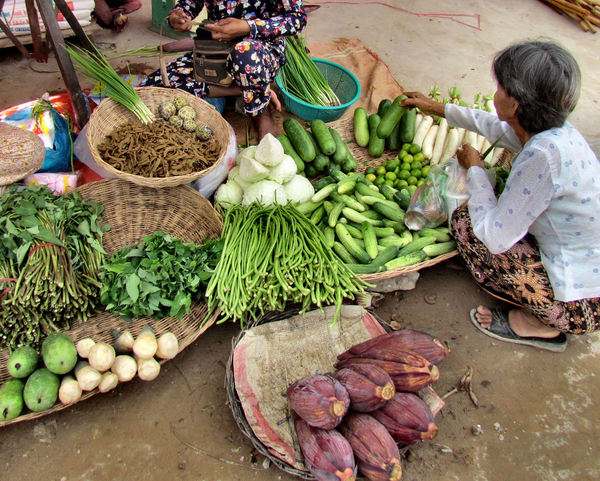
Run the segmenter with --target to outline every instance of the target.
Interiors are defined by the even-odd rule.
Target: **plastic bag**
[[[3,118],[3,121],[15,126],[24,128],[37,134],[42,140],[46,148],[46,152],[43,165],[38,172],[42,173],[49,172],[60,172],[70,170],[71,164],[72,145],[71,132],[68,121],[50,103],[49,108],[41,115],[37,121],[33,114],[34,105],[29,106],[19,109],[19,105],[14,112]]]
[[[77,173],[66,172],[62,173],[38,173],[27,176],[24,180],[24,185],[46,185],[50,190],[56,194],[61,194],[73,191],[78,185],[78,180],[79,174]]]

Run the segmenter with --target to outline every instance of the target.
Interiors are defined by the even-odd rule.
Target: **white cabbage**
[[[302,175],[295,175],[289,182],[283,185],[285,191],[289,202],[300,204],[311,199],[315,192],[313,186],[309,180]]]
[[[251,145],[241,150],[236,158],[236,162],[235,160],[236,165],[239,165],[242,156],[247,156],[253,158],[255,158],[255,154],[257,147],[256,145]]]
[[[267,175],[267,179],[272,180],[281,184],[288,182],[296,175],[297,171],[297,167],[295,162],[291,156],[284,154],[283,158],[279,164],[271,168],[269,174]]]
[[[281,142],[276,137],[269,133],[267,133],[259,143],[254,154],[254,158],[264,166],[271,167],[278,165],[283,160],[284,152]]]
[[[268,206],[275,203],[283,205],[287,204],[287,195],[282,185],[270,180],[263,180],[249,186],[246,190],[243,196],[242,203],[245,207],[255,202],[259,202],[264,206]]]
[[[225,208],[229,208],[231,205],[236,204],[242,202],[243,194],[242,188],[233,180],[229,180],[228,182],[223,184],[219,187],[215,193],[215,204],[219,204]]]
[[[264,166],[248,155],[243,154],[239,156],[240,160],[239,167],[239,176],[246,182],[253,183],[259,181],[263,179],[267,176],[269,172],[268,168]]]

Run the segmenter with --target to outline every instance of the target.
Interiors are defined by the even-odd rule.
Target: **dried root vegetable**
[[[113,131],[107,137],[98,147],[98,151],[104,161],[123,172],[150,178],[184,175],[206,169],[215,163],[219,156],[219,146],[213,137],[205,141],[200,141],[194,133],[187,132],[163,120],[157,120],[147,125],[135,121],[126,123]]]
[[[557,12],[563,14],[578,23],[583,30],[589,32],[596,33],[596,28],[600,26],[600,3],[596,0],[541,0]]]

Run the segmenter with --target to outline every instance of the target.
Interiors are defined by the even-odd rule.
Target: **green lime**
[[[417,185],[409,185],[408,188],[410,192],[411,197],[412,195],[416,190],[417,188]]]
[[[420,162],[424,162],[425,159],[423,154],[420,152],[416,154],[414,154],[414,160]]]
[[[400,166],[399,166],[397,167],[392,171],[396,174],[396,175],[397,177],[400,171]]]
[[[407,187],[408,186],[408,182],[404,179],[398,179],[396,182],[397,185],[399,189],[403,187]]]
[[[372,182],[374,182],[376,179],[376,175],[373,174],[373,173],[369,173],[366,175],[366,179]]]
[[[416,169],[422,169],[422,162],[416,160],[416,157],[411,164],[411,170]]]
[[[396,169],[400,164],[399,160],[397,159],[391,159],[387,161],[387,164],[386,168],[388,171],[392,171]]]
[[[416,176],[410,175],[406,180],[409,185],[409,186],[417,184],[418,180]]]
[[[393,172],[387,172],[385,175],[386,180],[392,180],[392,181],[396,180],[397,177],[395,173]]]
[[[400,169],[403,170],[410,170],[411,168],[411,164],[408,162],[404,162],[400,165]]]
[[[417,185],[418,186],[423,185],[421,184],[425,183],[425,179],[422,178],[418,180]]]
[[[376,172],[377,176],[383,175],[387,172],[386,168],[382,165],[376,168]]]
[[[376,169],[374,167],[370,166],[371,167],[367,167],[365,171],[365,174],[374,174],[376,173]]]
[[[411,175],[417,178],[421,178],[422,176],[422,170],[420,169],[412,169],[411,171]]]
[[[431,166],[427,165],[422,168],[422,173],[423,177],[426,177],[428,175],[429,169],[430,171]]]
[[[397,189],[399,189],[403,186],[399,184],[401,183],[399,182],[407,182],[401,179],[398,179],[394,181],[394,183],[393,187]]]
[[[416,154],[421,152],[421,147],[417,144],[411,144],[409,148],[409,152],[412,154]]]
[[[411,146],[411,144],[409,143],[404,143],[401,148],[401,151],[409,151],[409,150]]]
[[[398,154],[397,159],[398,157],[399,161],[403,161],[404,157],[409,153],[406,151],[400,151]]]
[[[372,182],[377,186],[378,186],[382,185],[385,181],[385,178],[382,174],[381,176],[377,176],[375,180]]]
[[[402,179],[406,180],[411,175],[409,170],[407,170],[401,169],[397,177],[400,179]]]
[[[411,164],[412,164],[413,160],[413,156],[410,154],[408,154],[404,157],[403,162],[405,162]]]
[[[386,180],[385,179],[384,184],[389,186],[392,187],[394,186],[394,181],[392,180]]]

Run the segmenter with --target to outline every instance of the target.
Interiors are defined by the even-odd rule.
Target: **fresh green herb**
[[[177,238],[159,231],[143,238],[140,244],[118,250],[101,270],[102,281],[101,300],[107,310],[120,315],[127,319],[145,317],[162,318],[166,316],[176,316],[180,318],[191,309],[192,302],[203,296],[204,290],[217,264],[222,249],[223,241],[207,238],[202,244],[186,243]]]

